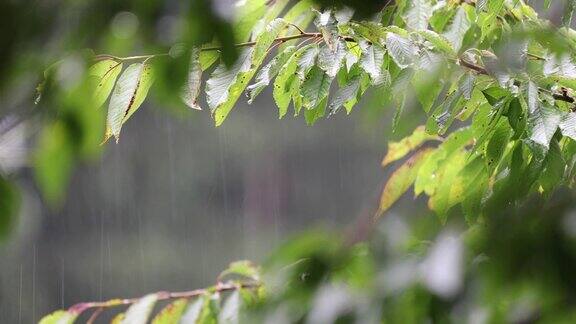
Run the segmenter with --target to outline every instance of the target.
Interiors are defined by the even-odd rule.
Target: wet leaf
[[[396,170],[395,170],[386,183],[381,196],[378,215],[381,215],[389,209],[410,187],[414,182],[418,173],[418,171],[427,158],[434,151],[431,149],[423,149],[416,153],[401,166]]]

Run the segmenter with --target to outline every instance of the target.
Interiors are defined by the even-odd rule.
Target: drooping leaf
[[[560,147],[557,140],[553,139],[550,143],[549,148],[544,161],[543,166],[544,166],[539,178],[539,182],[544,191],[545,194],[551,194],[556,187],[561,183],[563,179],[566,166],[566,162],[564,161]]]
[[[73,324],[78,314],[76,313],[64,310],[58,310],[44,317],[40,320],[39,324]]]
[[[180,320],[180,323],[184,324],[185,323],[197,323],[198,320],[202,311],[204,304],[204,298],[202,297],[198,297],[195,301],[191,302],[188,306],[184,311]]]
[[[198,319],[198,323],[207,324],[218,324],[218,317],[221,310],[220,305],[221,298],[220,293],[216,292],[218,293],[213,293],[209,295],[204,296],[204,302],[200,316]]]
[[[239,315],[241,307],[241,302],[242,302],[239,291],[235,289],[226,300],[219,315],[218,319],[218,323],[235,324],[239,323]]]
[[[327,46],[321,47],[318,56],[318,65],[329,77],[334,78],[340,69],[346,56],[347,52],[347,46],[345,42],[340,40],[335,42],[333,50]]]
[[[389,142],[387,152],[382,162],[382,168],[393,162],[403,158],[409,153],[421,146],[424,142],[431,140],[440,140],[440,137],[433,135],[428,134],[425,130],[425,126],[418,126],[410,136],[408,136],[397,142]]]
[[[280,118],[284,116],[292,99],[293,94],[299,90],[300,82],[300,78],[296,75],[298,68],[298,62],[307,50],[315,45],[310,44],[300,48],[294,52],[288,60],[280,70],[276,79],[275,79],[273,91],[273,97],[279,109],[279,114]]]
[[[415,94],[423,109],[427,114],[433,106],[443,89],[443,83],[439,79],[437,73],[433,72],[431,73],[427,71],[419,70],[415,74],[411,81]]]
[[[417,53],[418,49],[410,40],[401,36],[390,32],[386,37],[386,47],[388,50],[388,52],[396,64],[402,69],[407,67],[412,64],[417,57]]]
[[[180,323],[181,318],[184,311],[188,303],[188,299],[182,298],[171,303],[166,306],[156,315],[152,321],[152,324],[176,324]]]
[[[340,107],[344,106],[349,107],[350,105],[354,105],[357,101],[357,97],[360,90],[360,76],[356,76],[350,80],[347,84],[339,89],[334,95],[330,103],[328,108],[331,114],[337,113]],[[347,107],[348,113],[349,111]]]
[[[251,104],[257,95],[264,89],[286,64],[296,50],[296,46],[290,46],[280,53],[273,59],[269,63],[262,67],[256,76],[256,82],[247,87],[246,91],[249,98],[248,103]]]
[[[492,170],[499,164],[502,157],[508,144],[511,135],[510,128],[507,122],[503,120],[501,120],[496,128],[487,144],[486,149],[486,161],[488,165],[488,168]]]
[[[571,112],[564,114],[564,115],[561,120],[559,126],[561,131],[563,135],[571,138],[576,141],[576,112]]]
[[[447,30],[443,35],[449,40],[453,47],[457,52],[461,47],[464,36],[470,27],[470,23],[466,14],[465,10],[460,6],[457,10],[452,22],[452,23]]]
[[[134,63],[129,66],[120,76],[117,81],[110,100],[108,111],[107,121],[108,133],[115,137],[118,142],[122,126],[129,117],[137,110],[144,100],[153,81],[153,75],[150,66],[145,63]]]
[[[141,298],[127,309],[125,316],[122,320],[122,324],[146,324],[151,313],[157,301],[158,297],[156,294],[150,294]]]
[[[437,174],[443,165],[444,161],[457,151],[462,149],[466,146],[471,143],[474,135],[473,129],[469,127],[465,127],[457,130],[450,134],[429,157],[422,166],[419,171],[414,186],[414,190],[416,197],[424,191],[427,195],[432,196],[436,190],[439,183],[437,180]]]
[[[428,0],[412,0],[412,5],[405,15],[406,24],[413,30],[427,30],[429,20],[433,13],[432,6]]]
[[[446,54],[450,55],[454,55],[454,49],[452,45],[448,39],[444,36],[437,33],[431,30],[423,30],[418,32],[419,36],[420,35],[431,44],[436,49]]]
[[[201,110],[201,108],[198,104],[197,100],[200,93],[202,71],[199,59],[199,49],[195,48],[191,52],[190,65],[188,71],[188,75],[181,95],[182,99],[187,106],[193,109]]]
[[[380,84],[384,81],[383,76],[384,50],[378,45],[373,44],[367,46],[362,52],[359,62],[360,67],[369,74],[372,84],[376,85]]]
[[[529,138],[534,142],[547,148],[559,125],[562,119],[562,113],[557,109],[544,102],[538,101],[538,105],[534,108],[529,95],[528,102],[529,102],[530,112],[528,123]]]
[[[256,281],[260,280],[260,271],[258,267],[251,262],[246,260],[242,260],[244,261],[239,261],[233,262],[229,265],[227,269],[220,273],[218,277],[218,281],[223,281],[231,276],[246,278]]]
[[[432,196],[431,194],[428,204],[431,209],[436,212],[442,223],[446,222],[448,210],[456,203],[459,195],[466,189],[457,185],[462,184],[457,179],[457,177],[465,165],[466,157],[466,152],[459,150],[443,162],[440,172],[436,172],[436,180],[438,183],[437,187]]]
[[[328,98],[326,97],[320,101],[317,105],[311,108],[304,111],[305,119],[305,120],[308,125],[312,125],[318,120],[325,115],[326,111],[327,102]]]
[[[395,170],[386,183],[381,196],[378,214],[381,215],[391,207],[409,188],[414,182],[418,173],[418,171],[428,156],[432,153],[433,149],[423,149],[416,153],[401,166],[396,170]]]
[[[239,77],[246,78],[245,74],[249,72],[251,67],[252,61],[253,48],[249,47],[241,52],[238,59],[234,65],[229,70],[224,64],[220,64],[212,74],[206,83],[206,90],[207,102],[211,110],[214,111],[229,100],[231,88],[236,84]]]
[[[314,66],[307,75],[301,87],[301,92],[303,99],[303,107],[307,109],[311,109],[315,107],[328,96],[328,94],[332,80],[327,74],[318,67]]]
[[[297,67],[297,73],[300,79],[304,80],[307,74],[312,68],[316,63],[319,52],[319,47],[315,44],[311,44],[308,46],[304,47],[302,51],[298,53]]]
[[[562,17],[562,21],[563,25],[567,27],[571,26],[572,19],[574,12],[576,9],[576,1],[574,0],[567,0],[565,6],[564,10],[564,14]]]
[[[238,60],[230,70],[224,65],[220,65],[213,73],[207,82],[206,91],[208,103],[213,113],[216,126],[219,126],[227,116],[255,73],[257,68],[261,65],[270,47],[279,33],[286,27],[286,22],[281,19],[275,19],[266,26],[266,30],[259,35],[254,46],[246,49],[242,52]]]
[[[95,85],[94,96],[93,98],[95,107],[99,107],[104,104],[113,88],[117,78],[121,71],[124,64],[110,59],[108,60],[101,61],[93,65],[88,71],[88,77]]]

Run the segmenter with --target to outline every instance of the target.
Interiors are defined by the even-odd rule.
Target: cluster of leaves
[[[238,261],[230,264],[229,268],[222,272],[218,277],[217,285],[207,288],[184,292],[161,292],[149,294],[140,298],[128,299],[114,299],[102,302],[90,302],[77,304],[66,310],[59,310],[42,318],[39,324],[72,324],[89,310],[94,310],[87,321],[93,323],[101,313],[111,308],[127,305],[131,305],[123,312],[117,313],[110,323],[119,324],[144,324],[150,322],[156,324],[179,323],[238,323],[242,310],[248,309],[260,303],[264,293],[260,276],[260,269],[247,261]],[[153,315],[154,307],[163,301],[168,301],[157,314]]]
[[[576,89],[576,66],[570,53],[574,49],[576,37],[569,27],[557,29],[538,17],[532,8],[520,1],[451,2],[426,0],[395,1],[368,20],[353,20],[354,11],[345,7],[314,11],[310,1],[301,1],[286,10],[287,1],[274,1],[264,13],[260,1],[249,2],[239,11],[240,31],[252,41],[238,44],[238,58],[232,66],[225,58],[210,74],[205,83],[206,100],[217,126],[222,124],[244,91],[251,102],[267,85],[273,85],[273,95],[282,119],[292,102],[295,116],[303,113],[309,125],[324,116],[337,113],[343,106],[349,114],[369,87],[382,96],[397,110],[392,123],[396,128],[406,105],[417,102],[428,116],[426,124],[404,140],[391,144],[383,166],[416,152],[393,173],[382,194],[380,213],[385,211],[414,183],[416,196],[423,193],[430,197],[429,206],[445,221],[451,206],[460,205],[470,220],[476,219],[487,206],[513,202],[535,191],[548,194],[560,185],[573,185],[576,145],[576,117],[573,93]],[[159,55],[119,58],[106,56],[89,70],[89,75],[100,80],[94,94],[95,106],[103,105],[110,93],[105,141],[111,136],[118,138],[122,126],[142,103],[152,82],[150,61]],[[217,61],[220,51],[213,43],[191,49],[188,72],[181,95],[187,106],[198,109],[203,76]],[[180,48],[169,53],[173,57],[186,56],[187,51]],[[134,59],[144,61],[131,64],[121,73],[123,62]],[[304,32],[313,19],[317,32]],[[420,147],[428,141],[440,141],[435,147]],[[276,55],[265,64],[267,55],[276,48]],[[338,83],[338,89],[330,95],[331,83]],[[285,11],[282,19],[275,17]]]

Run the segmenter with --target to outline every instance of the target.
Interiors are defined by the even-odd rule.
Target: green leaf
[[[250,47],[243,50],[235,64],[229,69],[224,64],[220,64],[212,74],[206,83],[206,90],[207,102],[210,108],[213,112],[221,106],[225,104],[229,101],[232,88],[239,83],[239,79],[245,82],[246,74],[250,71],[252,60],[253,48]]]
[[[150,294],[141,298],[129,307],[126,312],[125,316],[122,320],[122,324],[146,324],[151,313],[157,301],[158,297],[156,294]]]
[[[341,106],[346,106],[348,113],[350,110],[348,107],[352,106],[357,102],[358,98],[357,99],[360,89],[361,76],[355,76],[343,87],[340,88],[334,95],[328,107],[331,115],[337,113]]]
[[[218,281],[224,281],[228,277],[232,276],[250,279],[256,281],[260,280],[260,269],[251,262],[246,260],[232,262],[227,269],[220,273],[218,277]]]
[[[318,65],[329,77],[334,78],[340,69],[343,63],[347,53],[347,44],[343,41],[337,41],[334,45],[334,49],[332,49],[327,46],[323,46],[320,50],[318,57]]]
[[[521,138],[526,128],[527,122],[527,111],[525,108],[526,105],[523,98],[514,98],[510,103],[507,113],[505,114],[507,117],[510,125],[514,131],[514,139],[518,139]]]
[[[460,79],[459,86],[462,92],[463,98],[466,100],[470,100],[474,89],[475,83],[476,78],[474,74],[473,74],[469,72],[464,74],[462,78]]]
[[[291,100],[294,93],[299,91],[300,80],[296,75],[298,67],[298,62],[307,49],[315,45],[310,44],[297,50],[292,55],[284,66],[280,70],[274,84],[273,93],[273,97],[279,109],[279,115],[281,119],[286,113]]]
[[[200,52],[199,57],[199,61],[202,71],[206,71],[208,69],[218,60],[219,56],[219,52],[214,50],[208,51],[204,50]]]
[[[530,112],[528,123],[529,138],[534,142],[547,148],[551,140],[559,126],[562,118],[562,113],[558,110],[546,103],[540,101],[540,105],[534,111]]]
[[[183,313],[182,317],[181,318],[180,323],[198,323],[198,318],[199,320],[205,301],[203,295],[202,297],[198,297],[195,301],[189,304],[189,305]]]
[[[281,19],[274,19],[258,37],[254,46],[246,49],[242,52],[237,62],[229,69],[223,64],[217,67],[207,82],[206,91],[208,103],[213,113],[216,126],[220,126],[227,116],[255,73],[257,68],[261,65],[270,47],[279,33],[286,27],[286,22]]]
[[[474,133],[472,128],[467,127],[465,128],[461,128],[455,131],[448,136],[429,157],[419,171],[414,186],[414,191],[416,196],[424,192],[429,196],[433,195],[439,184],[437,180],[437,174],[442,167],[445,166],[444,161],[457,151],[471,143]]]
[[[432,153],[432,149],[428,148],[419,151],[416,153],[401,166],[393,172],[389,179],[386,183],[381,196],[378,215],[381,215],[389,209],[413,184],[420,168],[426,160],[428,156]]]
[[[418,126],[410,136],[408,136],[397,142],[388,142],[388,147],[387,152],[382,162],[382,168],[393,162],[403,158],[409,153],[421,146],[424,142],[431,140],[441,140],[441,138],[435,135],[431,135],[426,132],[424,126]]]
[[[376,85],[381,84],[385,81],[384,78],[383,66],[384,60],[384,49],[377,45],[369,45],[364,49],[362,50],[362,54],[359,60],[359,65],[370,77],[372,84]]]
[[[0,174],[0,241],[6,238],[10,232],[13,227],[17,217],[19,211],[20,203],[20,195],[18,189],[11,183]]]
[[[553,139],[551,142],[543,165],[544,167],[540,175],[539,182],[544,192],[549,195],[562,183],[563,178],[566,167],[566,163],[563,158],[561,150],[557,140]]]
[[[312,67],[316,65],[316,61],[319,53],[319,49],[317,44],[311,44],[308,46],[304,47],[302,51],[298,53],[297,70],[297,74],[302,81],[304,80],[307,74],[312,68]]]
[[[431,73],[425,70],[417,70],[415,74],[411,81],[416,96],[421,105],[423,110],[428,113],[436,101],[436,100],[442,91],[443,87],[443,83],[439,79],[438,73]]]
[[[113,91],[109,104],[107,120],[107,135],[105,141],[111,134],[118,140],[122,126],[139,107],[144,100],[153,81],[153,74],[149,65],[144,63],[134,63],[129,66],[120,76]]]
[[[114,60],[104,60],[93,65],[88,71],[89,82],[94,82],[96,88],[94,91],[94,96],[93,98],[95,107],[99,107],[103,105],[113,88],[117,78],[121,71],[123,66],[123,64]]]
[[[152,321],[152,324],[176,324],[180,323],[180,320],[185,309],[188,303],[188,299],[184,298],[181,298],[169,304],[165,307],[156,315]]]
[[[327,97],[329,92],[330,87],[332,80],[327,74],[318,67],[314,66],[306,76],[306,78],[302,84],[301,88],[301,92],[303,99],[303,107],[307,109],[311,109],[315,107]]]
[[[486,161],[489,169],[494,170],[498,166],[507,146],[509,142],[511,134],[510,129],[507,122],[501,120],[492,135],[486,147]]]
[[[563,26],[568,27],[572,26],[571,25],[572,19],[574,12],[576,9],[576,0],[567,0],[565,5],[564,12],[562,19]]]
[[[402,69],[406,68],[414,62],[417,57],[417,53],[418,49],[410,40],[399,35],[389,32],[386,37],[386,47],[388,50],[388,52],[396,64]]]
[[[269,63],[262,67],[256,76],[256,82],[247,87],[246,91],[249,98],[248,103],[251,104],[255,98],[271,81],[279,72],[285,65],[292,56],[296,50],[296,46],[290,46],[280,53],[275,57]],[[294,71],[295,69],[295,63],[294,65]]]
[[[241,299],[240,294],[237,289],[230,294],[230,295],[226,300],[219,315],[218,319],[218,323],[235,324],[239,323],[239,314],[241,307]]]
[[[203,298],[205,299],[201,314],[198,320],[198,323],[207,324],[218,324],[218,318],[220,311],[220,293],[214,293]]]
[[[426,30],[428,27],[428,23],[431,16],[433,12],[432,6],[428,0],[414,0],[411,7],[406,13],[404,18],[408,27],[414,30]]]
[[[327,97],[326,97],[314,107],[310,109],[306,109],[304,113],[306,122],[308,125],[312,125],[319,119],[324,116],[326,110],[327,102]]]
[[[455,50],[449,40],[445,37],[431,30],[423,30],[418,32],[418,34],[431,44],[434,48],[442,52],[451,56],[455,54]]]
[[[461,187],[461,182],[457,181],[457,177],[464,167],[466,160],[466,152],[462,150],[458,150],[442,163],[440,171],[435,173],[435,179],[438,183],[437,187],[433,194],[430,197],[428,204],[430,209],[436,212],[442,223],[445,223],[447,219],[447,214],[450,208],[455,205],[459,198],[466,188]]]
[[[434,109],[426,124],[426,128],[429,133],[436,134],[444,134],[451,125],[457,116],[463,109],[465,102],[462,95],[462,89],[458,89],[447,96],[445,101]]]
[[[40,320],[39,324],[70,324],[74,323],[75,319],[77,318],[78,314],[73,312],[62,310],[58,310],[44,317]]]
[[[574,140],[576,141],[576,113],[574,112],[569,112],[571,113],[567,113],[563,116],[559,125],[561,131],[563,135],[569,137]]]
[[[202,108],[198,104],[197,100],[200,93],[202,72],[201,65],[199,59],[200,50],[196,48],[192,49],[192,50],[188,72],[188,75],[181,95],[182,99],[187,106],[193,109],[201,110]]]
[[[458,7],[457,11],[451,24],[447,30],[443,35],[449,40],[453,48],[457,51],[461,48],[464,37],[471,25],[465,11],[462,7]]]
[[[257,23],[264,15],[267,9],[266,0],[253,0],[249,1],[240,2],[236,5],[233,26],[234,34],[236,39],[241,41],[247,41],[253,32]]]

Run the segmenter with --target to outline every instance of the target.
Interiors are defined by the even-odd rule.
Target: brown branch
[[[180,298],[190,298],[203,295],[211,291],[220,292],[231,291],[243,288],[255,288],[260,287],[261,284],[257,282],[250,282],[241,284],[231,283],[218,283],[214,288],[208,289],[199,289],[181,292],[173,292],[163,291],[155,293],[157,297],[157,300],[164,300]],[[134,304],[142,298],[141,297],[137,298],[121,299],[112,299],[107,301],[97,302],[85,302],[76,304],[69,308],[68,311],[77,315],[89,309],[98,308],[90,318],[95,317],[106,308],[109,308],[118,306]]]
[[[479,74],[486,75],[490,75],[487,70],[483,67],[470,62],[461,58],[456,62],[461,66],[468,68]],[[569,95],[566,88],[562,88],[559,92],[553,92],[552,97],[556,100],[562,101],[570,103],[574,103],[576,101],[573,97]],[[538,89],[542,92],[548,91],[548,90],[541,88]],[[520,85],[517,81],[516,85]]]

